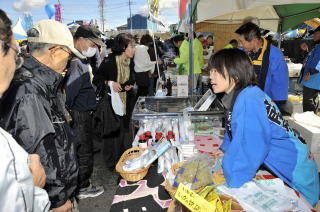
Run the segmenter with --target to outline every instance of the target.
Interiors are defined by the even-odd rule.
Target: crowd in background
[[[32,208],[36,211],[77,211],[76,199],[98,196],[104,192],[104,188],[91,182],[94,149],[93,138],[103,141],[103,156],[107,168],[113,171],[117,162],[124,151],[131,147],[133,137],[131,129],[131,117],[134,104],[139,96],[154,96],[156,92],[156,83],[167,66],[179,65],[179,74],[189,75],[189,41],[193,38],[195,89],[204,69],[205,55],[213,56],[214,50],[213,36],[193,35],[177,35],[163,42],[159,39],[146,34],[139,38],[127,33],[121,33],[114,38],[103,41],[99,30],[93,26],[83,25],[71,31],[64,24],[51,20],[42,20],[28,31],[28,41],[19,47],[14,40],[10,21],[4,12],[0,9],[0,22],[1,100],[0,105],[1,135],[1,167],[8,170],[0,174],[1,186],[0,211],[5,211],[15,205],[17,212]],[[266,93],[281,109],[288,97],[288,70],[282,51],[263,38],[259,27],[249,21],[236,30],[239,38],[232,40],[224,47],[234,49],[241,46],[250,58],[257,78],[258,87]],[[303,85],[303,100],[304,110],[317,111],[319,105],[318,98],[320,88],[319,67],[320,48],[318,44],[313,50],[301,44],[301,57],[298,61],[305,63],[300,80]],[[109,92],[117,92],[124,107],[123,115],[118,115],[113,110]],[[320,42],[320,27],[314,31],[314,41]],[[4,176],[11,173],[10,177]]]

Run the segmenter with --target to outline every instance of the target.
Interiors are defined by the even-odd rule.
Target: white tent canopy
[[[279,21],[279,17],[273,6],[274,5],[299,4],[320,3],[320,0],[199,0],[197,7],[197,23],[202,22],[222,24],[232,24],[241,23],[245,17],[250,16],[257,17],[260,21],[260,27],[266,29],[277,31]]]
[[[19,16],[17,23],[12,29],[13,32],[16,39],[17,40],[25,39],[27,36],[27,34],[22,25],[22,22],[20,17]]]

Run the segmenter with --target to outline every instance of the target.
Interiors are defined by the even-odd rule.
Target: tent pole
[[[156,59],[156,65],[157,69],[159,82],[161,78],[160,73],[159,64],[159,60],[158,56],[157,47],[155,41],[155,36],[154,34],[157,29],[155,29],[155,23],[153,21],[149,21],[151,22],[151,29],[153,41],[154,50]],[[150,3],[148,0],[148,5],[150,20],[151,18],[151,14]]]
[[[282,30],[283,18],[280,18],[279,21],[278,34],[279,32],[278,45],[279,50],[281,47],[282,34]]]
[[[188,23],[188,27],[189,51],[189,76],[191,83],[191,95],[193,98],[194,94],[194,76],[193,59],[193,33],[192,16],[192,0],[188,0],[188,18],[187,16]]]

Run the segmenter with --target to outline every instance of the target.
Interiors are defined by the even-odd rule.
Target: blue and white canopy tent
[[[26,29],[22,22],[21,18],[19,17],[16,25],[12,28],[15,38],[17,41],[26,40],[27,38],[27,34]]]

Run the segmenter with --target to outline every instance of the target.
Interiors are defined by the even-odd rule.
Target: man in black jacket
[[[71,60],[68,68],[69,76],[65,87],[66,93],[66,105],[72,117],[72,126],[76,133],[76,137],[80,144],[76,151],[79,164],[79,176],[77,198],[81,199],[98,196],[104,192],[103,186],[96,186],[91,183],[90,179],[93,169],[93,136],[92,119],[91,115],[94,110],[96,110],[96,97],[94,89],[91,83],[92,75],[92,70],[88,60],[87,60],[76,57]],[[99,37],[100,32],[95,28],[89,25],[81,25],[75,33],[74,40],[75,48],[88,58],[92,57],[96,54],[98,46],[104,46],[104,44]]]
[[[11,85],[1,102],[1,124],[7,131],[11,133],[20,145],[30,154],[35,153],[40,155],[40,159],[47,175],[45,189],[48,193],[51,204],[52,211],[67,212],[71,211],[77,185],[78,173],[73,137],[64,116],[63,111],[64,106],[58,96],[60,85],[63,78],[62,75],[69,59],[72,53],[76,54],[80,57],[84,57],[74,48],[72,35],[65,24],[51,20],[43,20],[28,32],[28,47],[31,55],[24,56],[24,63],[22,67],[17,70]]]

